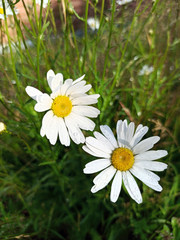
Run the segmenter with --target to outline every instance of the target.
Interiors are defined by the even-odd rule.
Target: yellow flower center
[[[68,116],[71,112],[72,108],[72,103],[70,99],[68,98],[70,97],[64,96],[57,96],[53,101],[51,108],[54,114],[59,117],[64,117]]]
[[[128,170],[133,166],[134,162],[134,157],[132,151],[126,148],[118,148],[114,150],[111,156],[111,161],[113,166],[117,169],[121,171],[126,171]]]
[[[3,8],[0,7],[0,14],[4,14]]]

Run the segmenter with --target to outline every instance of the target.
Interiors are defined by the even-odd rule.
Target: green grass
[[[62,26],[56,26],[54,21],[55,17],[50,7],[42,11],[46,17],[39,16],[42,21],[38,21],[37,15],[32,13],[35,9],[27,9],[31,27],[22,34],[23,22],[21,25],[14,15],[17,34],[16,51],[12,49],[13,39],[9,38],[8,43],[11,51],[0,56],[0,120],[6,124],[8,130],[0,135],[0,239],[6,239],[53,240],[57,239],[74,240],[115,240],[120,239],[149,240],[180,239],[180,172],[179,149],[178,145],[180,140],[179,108],[180,48],[180,23],[179,2],[175,0],[156,0],[153,5],[151,1],[136,1],[122,7],[117,7],[114,0],[110,9],[105,1],[97,4],[98,1],[86,1],[86,8],[82,18],[73,12],[69,3],[65,1],[59,1],[59,18]],[[154,149],[166,149],[169,154],[162,160],[168,164],[168,169],[160,174],[163,191],[159,194],[137,181],[143,196],[143,203],[139,205],[133,201],[123,189],[118,200],[114,205],[109,199],[110,185],[95,194],[89,192],[95,175],[85,175],[82,170],[87,162],[94,159],[82,150],[82,145],[75,145],[72,141],[70,147],[64,147],[58,141],[54,147],[39,134],[43,113],[36,113],[33,108],[36,103],[29,98],[25,91],[26,86],[33,86],[45,92],[50,93],[46,79],[46,74],[49,69],[63,73],[64,77],[76,79],[85,73],[87,82],[93,84],[90,93],[100,93],[100,97],[97,106],[101,112],[100,116],[96,119],[96,126],[95,130],[99,131],[99,126],[107,124],[115,131],[116,120],[123,119],[135,122],[136,126],[140,123],[149,126],[150,130],[146,137],[153,135],[159,135],[161,140]],[[100,22],[100,29],[96,32],[90,31],[87,25],[88,11],[90,7]],[[140,71],[144,65],[153,66],[154,70],[151,74],[139,76]],[[33,42],[33,47],[27,46],[25,42],[25,37]],[[0,29],[8,36],[6,24]],[[79,30],[72,23],[78,19]],[[66,10],[63,15],[62,3],[64,3]],[[85,132],[86,136],[91,136],[92,132]],[[22,50],[21,42],[25,44]]]

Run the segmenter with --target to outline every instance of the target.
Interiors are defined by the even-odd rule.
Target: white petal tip
[[[99,190],[95,184],[91,189],[91,192],[94,193],[95,193]]]
[[[110,201],[114,203],[117,202],[117,196],[114,196],[110,198]]]
[[[51,68],[47,73],[47,77],[52,76],[56,75],[55,74],[53,70]]]
[[[70,143],[66,144],[64,144],[64,146],[69,147],[70,145]]]
[[[84,168],[83,171],[83,173],[87,174],[86,173],[86,168]]]
[[[54,142],[50,141],[51,145],[55,145],[57,143],[53,141]]]
[[[164,157],[168,155],[168,152],[166,150],[162,151],[164,152],[163,158]]]

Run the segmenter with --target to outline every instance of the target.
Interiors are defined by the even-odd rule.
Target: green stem
[[[11,60],[12,64],[12,68],[14,76],[16,82],[17,90],[18,94],[17,95],[19,102],[22,103],[20,96],[21,92],[20,91],[20,84],[18,78],[17,79],[16,69],[14,57],[11,44],[11,40],[9,32],[7,20],[6,13],[5,5],[4,1],[2,1],[3,5],[4,16],[5,24],[6,34],[8,39],[8,43],[10,51]]]
[[[72,17],[71,20],[71,28],[74,41],[75,48],[78,60],[78,65],[80,73],[81,71],[80,60],[80,56],[78,47],[76,39],[74,27],[72,21]]]
[[[83,59],[82,72],[84,72],[85,63],[86,59],[85,61],[87,53],[87,48],[88,42],[87,44],[88,39],[87,34],[87,24],[88,14],[89,0],[86,1],[85,16],[85,24],[84,28],[85,40],[84,51],[83,55]]]
[[[104,8],[105,0],[102,0],[101,12],[100,17],[100,27],[102,22],[104,12]]]
[[[111,40],[112,34],[114,23],[114,15],[116,8],[116,2],[117,1],[113,0],[112,11],[112,15],[111,19],[110,28],[108,40],[108,45],[106,50],[105,59],[103,71],[102,82],[104,81],[105,73],[106,73],[106,69],[109,57],[109,52],[111,45]]]
[[[137,16],[137,13],[142,3],[142,0],[141,0],[138,5],[135,11],[135,12],[130,28],[127,39],[125,43],[125,45],[122,51],[122,54],[117,66],[116,72],[114,78],[113,82],[110,88],[108,96],[105,100],[104,103],[102,110],[102,112],[104,112],[106,108],[109,103],[112,96],[112,93],[115,86],[117,80],[120,74],[122,62],[123,62],[124,54],[125,56],[126,51],[129,41],[129,39],[134,28],[134,24]],[[113,2],[114,4],[114,1]],[[102,119],[102,116],[101,117]]]

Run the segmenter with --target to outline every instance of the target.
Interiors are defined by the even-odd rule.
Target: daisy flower
[[[37,89],[27,85],[26,90],[27,94],[37,102],[34,108],[36,112],[42,112],[47,111],[42,120],[42,126],[40,132],[40,134],[43,138],[45,135],[53,146],[56,142],[59,135],[60,143],[66,146],[70,146],[70,138],[77,144],[84,143],[85,138],[81,130],[87,130],[94,131],[95,123],[87,117],[95,118],[99,115],[100,111],[94,107],[87,105],[95,104],[100,95],[96,94],[89,95],[85,93],[90,90],[92,86],[90,84],[86,85],[86,81],[83,80],[85,75],[81,77],[74,81],[70,79],[63,81],[63,75],[60,73],[55,74],[51,69],[47,73],[47,78],[48,84],[52,92],[49,97],[48,93],[43,93]]]
[[[133,121],[128,126],[127,120],[118,120],[116,129],[117,135],[117,140],[116,140],[112,131],[107,125],[100,126],[102,134],[98,132],[94,132],[94,137],[87,137],[83,149],[88,153],[99,158],[85,165],[84,172],[86,174],[90,174],[98,172],[102,170],[93,180],[94,185],[91,189],[91,192],[94,193],[104,188],[113,179],[111,187],[110,199],[112,202],[116,202],[120,194],[122,183],[124,183],[124,185],[131,198],[135,200],[138,204],[142,203],[142,196],[138,186],[133,176],[133,175],[149,187],[156,191],[162,191],[162,187],[158,183],[160,177],[151,171],[162,171],[167,168],[167,164],[161,162],[153,161],[167,155],[167,151],[163,150],[149,150],[161,139],[157,136],[153,136],[141,141],[141,140],[148,130],[148,126],[138,125],[136,131]]]
[[[43,4],[43,8],[46,8],[48,4],[48,1],[50,0],[43,0]],[[42,0],[36,0],[36,4],[42,5],[41,4],[41,2]]]
[[[4,0],[4,3],[6,12],[6,16],[9,15],[13,15],[13,13],[9,4],[7,0]],[[3,4],[3,0],[0,0],[0,19],[4,19],[4,13]],[[15,10],[16,15],[18,13],[16,9]]]
[[[141,76],[145,75],[149,75],[154,71],[154,67],[152,66],[144,65],[142,69],[139,71],[138,75]]]
[[[92,31],[98,30],[100,25],[99,20],[94,18],[89,18],[88,17],[87,22]]]

